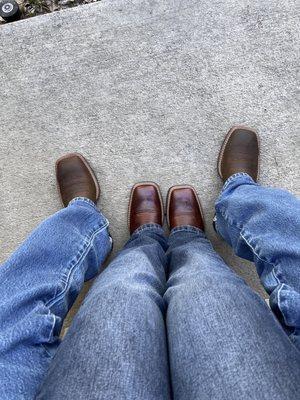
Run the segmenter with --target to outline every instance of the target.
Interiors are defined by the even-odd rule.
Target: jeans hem
[[[246,179],[245,183],[255,183],[251,176],[244,172],[240,172],[232,175],[226,180],[221,191],[221,196],[224,191],[225,191],[231,182],[240,179],[238,178],[242,178]]]
[[[182,226],[178,226],[172,229],[170,233],[170,236],[173,235],[178,232],[190,232],[195,233],[201,236],[201,237],[205,237],[205,235],[204,231],[199,228],[198,228],[194,226],[188,225],[184,225]]]
[[[74,198],[69,202],[68,206],[73,205],[71,204],[83,202],[91,206],[96,210],[99,211],[96,205],[93,201],[88,198],[84,197],[76,197]]]
[[[218,207],[218,203],[222,201],[222,198],[225,192],[231,184],[235,185],[239,178],[241,182],[237,185],[248,184],[253,184],[257,185],[257,183],[253,180],[251,176],[244,172],[240,172],[230,176],[225,182],[221,191],[215,203],[215,209],[216,211],[213,220],[213,226],[217,234],[220,234],[217,227],[217,214],[219,213],[230,222],[230,220],[227,216],[225,211],[219,208]],[[239,223],[234,223],[238,226],[239,226]]]
[[[154,223],[146,223],[148,224],[144,224],[137,228],[132,234],[133,235],[140,234],[141,232],[148,231],[158,231],[163,234],[164,232],[162,226],[158,224]]]

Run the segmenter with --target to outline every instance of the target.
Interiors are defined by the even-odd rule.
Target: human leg
[[[169,241],[168,257],[169,261],[169,276],[165,298],[167,305],[167,329],[169,349],[171,380],[175,400],[209,399],[252,399],[278,399],[295,398],[300,389],[299,377],[300,369],[299,354],[264,301],[239,277],[233,272],[215,252],[201,229],[190,225],[190,221],[199,220],[200,213],[196,212],[193,218],[189,218],[186,225],[179,226],[173,225]],[[186,195],[181,204],[187,204],[187,211],[182,214],[181,224],[195,206],[196,202],[188,201]],[[175,205],[169,207],[171,213],[176,213],[179,208]],[[169,218],[174,221],[180,219]]]
[[[164,400],[170,398],[169,374],[165,326],[165,308],[163,296],[165,289],[166,241],[161,227],[162,219],[162,207],[156,186],[147,184],[135,186],[132,192],[129,218],[131,238],[124,248],[105,270],[98,277],[75,318],[49,369],[48,373],[38,395],[37,399],[97,399]]]
[[[64,318],[82,287],[84,281],[95,276],[111,249],[111,241],[108,231],[108,222],[101,212],[95,206],[96,197],[91,194],[97,192],[91,183],[92,179],[85,169],[85,163],[77,157],[73,157],[72,164],[77,166],[77,173],[86,189],[82,194],[90,197],[76,197],[76,179],[71,177],[73,168],[63,177],[63,182],[70,178],[73,180],[73,189],[69,186],[68,192],[74,194],[73,199],[68,206],[44,221],[0,268],[0,314],[1,328],[0,351],[0,399],[32,399],[46,372],[59,343],[59,335]]]
[[[258,152],[249,150],[249,142],[252,149],[256,147],[257,138],[252,131],[233,129],[223,144],[219,160],[219,171],[224,183],[223,189],[216,203],[216,216],[215,226],[217,231],[227,242],[238,256],[242,257],[254,262],[259,276],[263,285],[270,296],[270,305],[289,337],[296,345],[300,349],[300,252],[300,201],[290,193],[283,190],[263,187],[256,182],[257,175],[252,170],[257,170],[258,160]]]

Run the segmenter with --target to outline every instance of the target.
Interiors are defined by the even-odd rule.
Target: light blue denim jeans
[[[174,229],[167,240],[160,226],[154,224],[144,225],[134,233],[124,248],[106,269],[98,276],[73,322],[65,338],[58,347],[58,336],[64,316],[81,288],[83,281],[95,275],[110,249],[111,243],[107,230],[107,221],[88,200],[76,199],[66,208],[44,222],[0,269],[0,315],[1,327],[0,350],[0,399],[7,399],[107,399],[154,400],[167,399],[191,400],[298,399],[300,391],[299,296],[300,291],[299,250],[300,215],[298,201],[288,192],[260,187],[247,174],[236,174],[227,181],[216,204],[216,228],[239,256],[253,260],[264,285],[269,292],[276,318],[264,301],[247,286],[224,262],[215,252],[203,232],[196,228],[187,226]]]

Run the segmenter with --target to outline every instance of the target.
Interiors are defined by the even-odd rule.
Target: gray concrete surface
[[[287,0],[263,2],[259,0],[214,0],[104,1],[100,3],[22,21],[0,27],[0,107],[1,135],[0,142],[1,194],[0,223],[1,261],[5,260],[14,249],[39,222],[60,208],[53,170],[55,159],[67,152],[79,151],[90,160],[102,186],[101,207],[109,219],[117,250],[128,237],[126,222],[127,205],[131,186],[140,180],[154,180],[160,184],[164,195],[170,185],[184,183],[195,184],[204,207],[209,237],[223,257],[257,290],[262,293],[252,265],[233,256],[231,251],[214,233],[211,226],[214,201],[221,187],[216,171],[216,159],[223,137],[232,124],[245,124],[257,128],[261,137],[262,162],[261,183],[298,191],[298,175],[297,133],[296,71],[297,63],[296,41],[297,35],[296,2]]]

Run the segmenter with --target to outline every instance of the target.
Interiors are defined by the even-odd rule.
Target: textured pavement
[[[160,184],[164,195],[170,185],[188,183],[196,187],[205,211],[208,236],[221,254],[256,290],[260,290],[253,265],[233,256],[231,249],[216,236],[211,227],[214,201],[221,187],[216,171],[217,154],[226,131],[234,124],[245,124],[257,129],[261,137],[261,183],[299,192],[297,138],[298,111],[296,98],[297,38],[296,1],[231,0],[227,1],[193,0],[153,1],[105,0],[98,3],[18,22],[0,27],[0,118],[1,122],[0,153],[0,187],[1,194],[0,225],[1,261],[5,260],[14,249],[38,223],[60,207],[55,185],[54,166],[55,159],[67,152],[78,151],[85,155],[94,168],[102,187],[101,208],[109,218],[116,251],[128,237],[126,222],[127,206],[131,186],[137,181],[154,180]]]

